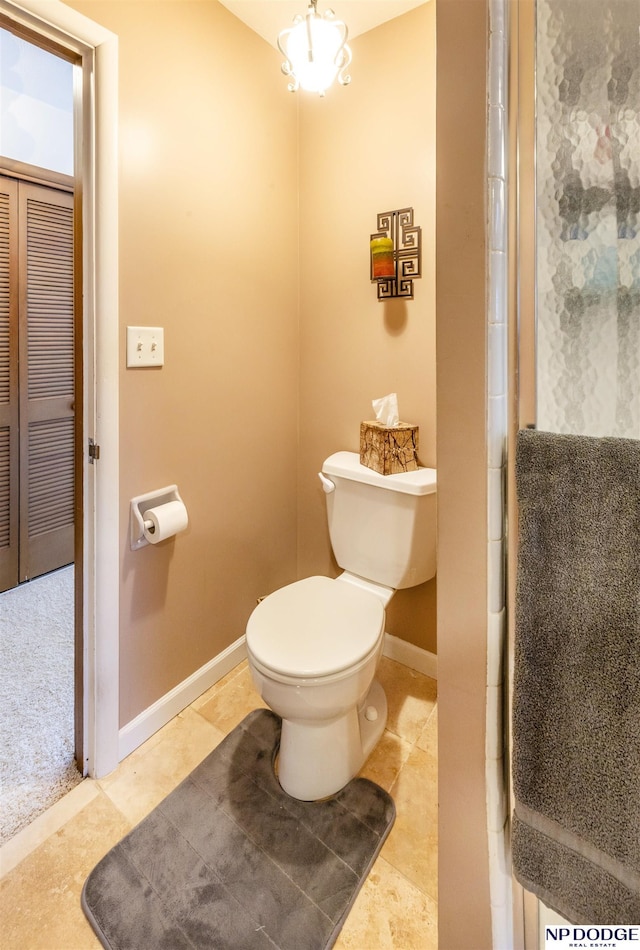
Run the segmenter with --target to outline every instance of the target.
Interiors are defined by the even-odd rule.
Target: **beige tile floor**
[[[252,709],[262,705],[244,661],[120,764],[112,774],[101,780],[87,779],[0,849],[0,946],[5,950],[90,950],[101,946],[80,909],[80,895],[84,880],[101,857],[183,779]],[[335,946],[339,950],[435,950],[437,946],[437,727],[436,681],[384,657],[378,675],[388,697],[389,713],[386,732],[360,773],[390,791],[398,809],[395,824],[351,911]]]

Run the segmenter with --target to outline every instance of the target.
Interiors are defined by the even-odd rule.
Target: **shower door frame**
[[[515,446],[518,429],[536,426],[536,139],[535,52],[536,0],[510,0],[509,133],[509,162],[510,174],[508,204],[509,380],[512,394],[508,432],[507,502],[508,544],[507,548],[508,684],[508,720],[510,724],[512,707],[516,568],[517,560],[517,504],[515,490]],[[513,923],[513,946],[519,950],[540,950],[538,901],[534,894],[526,890],[512,876]],[[514,806],[513,791],[510,787],[511,814]],[[509,728],[509,761],[512,755],[511,736]]]

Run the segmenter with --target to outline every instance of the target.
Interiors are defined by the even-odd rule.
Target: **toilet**
[[[396,590],[420,585],[436,574],[436,470],[427,468],[386,477],[361,464],[358,453],[339,452],[326,459],[319,474],[325,493],[329,531],[335,558],[342,571],[338,577],[312,576],[288,585],[265,597],[252,612],[245,631],[248,663],[256,687],[266,704],[283,720],[277,770],[281,787],[292,797],[310,802],[339,792],[358,772],[384,731],[387,715],[386,696],[375,675],[384,645],[386,607]]]

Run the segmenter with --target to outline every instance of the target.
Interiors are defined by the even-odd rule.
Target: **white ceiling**
[[[296,14],[304,14],[308,5],[308,0],[219,0],[227,9],[273,46],[277,48],[276,38],[280,31],[290,26]],[[332,9],[338,18],[344,21],[348,28],[350,38],[357,36],[422,4],[427,0],[318,0],[318,13],[322,14],[328,9]]]

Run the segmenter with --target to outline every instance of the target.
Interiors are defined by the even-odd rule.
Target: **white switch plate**
[[[164,362],[164,329],[160,327],[143,327],[127,326],[127,367],[163,366]]]

